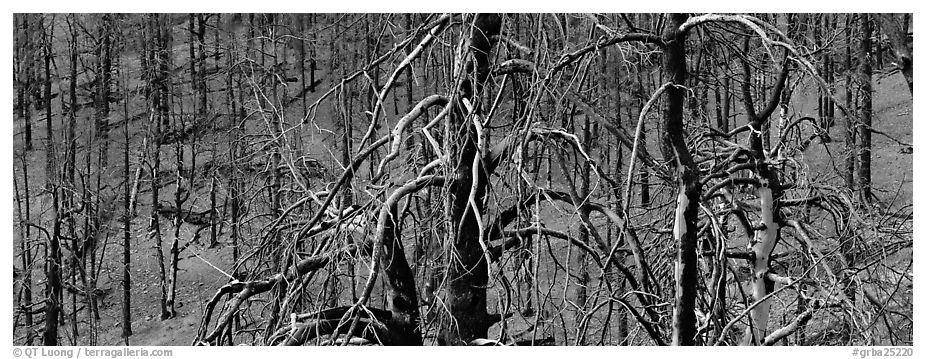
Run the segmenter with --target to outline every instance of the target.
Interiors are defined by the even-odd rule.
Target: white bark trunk
[[[753,301],[758,301],[765,297],[768,293],[765,283],[765,279],[768,272],[770,258],[777,241],[779,231],[779,227],[774,218],[774,199],[767,179],[760,179],[760,186],[756,192],[760,200],[761,216],[761,222],[752,244],[752,250],[755,255],[752,269],[753,273],[752,293]],[[767,333],[768,323],[771,301],[766,300],[753,308],[750,314],[752,319],[752,335],[744,338],[744,345],[750,345],[761,342]]]

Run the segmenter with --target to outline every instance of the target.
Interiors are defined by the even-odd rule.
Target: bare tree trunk
[[[208,112],[208,90],[205,76],[207,71],[206,66],[205,36],[206,32],[206,22],[202,13],[197,13],[196,18],[198,25],[197,34],[198,54],[196,61],[200,67],[197,73],[198,96],[200,120],[205,120],[206,113]]]
[[[108,119],[110,110],[109,104],[110,96],[112,61],[111,63],[112,14],[103,14],[100,25],[98,42],[100,43],[99,51],[97,54],[97,66],[98,70],[96,94],[96,131],[100,141],[103,168],[108,167],[109,125]]]
[[[215,68],[217,73],[219,71],[220,63],[220,52],[219,48],[221,44],[220,37],[220,30],[222,22],[222,14],[217,12],[214,28],[214,36],[213,59]],[[226,52],[225,55],[230,57],[230,53]]]
[[[20,108],[24,122],[24,147],[27,152],[33,150],[32,135],[31,102],[33,90],[34,71],[33,66],[35,59],[34,40],[33,36],[34,30],[28,19],[34,15],[24,14],[21,17],[21,28],[22,54],[20,57],[20,85],[19,89],[20,93],[19,97],[21,102]]]
[[[725,77],[724,80],[723,90],[724,88],[723,96],[722,115],[723,125],[721,129],[726,132],[730,130],[730,117],[731,101],[732,95],[729,77]]]
[[[199,116],[201,120],[205,120],[205,115],[208,110],[207,90],[205,82],[206,64],[205,41],[205,21],[202,13],[190,13],[188,16],[188,27],[189,35],[188,39],[191,86],[191,92],[196,95],[196,101],[194,104],[194,112]]]
[[[729,82],[729,77],[724,76],[723,85],[714,88],[714,99],[715,107],[716,125],[719,130],[723,132],[728,132],[727,121],[729,98],[728,94]],[[720,69],[720,65],[715,65],[715,69]]]
[[[310,15],[304,14],[294,14],[296,25],[295,23],[295,28],[299,35],[295,42],[296,52],[298,56],[297,67],[300,78],[300,94],[302,106],[302,113],[305,114],[308,112],[308,106],[306,92],[307,88],[306,67],[306,47],[304,37],[301,35],[306,33],[305,24],[305,17]]]
[[[782,141],[783,130],[788,126],[790,119],[790,105],[793,89],[786,83],[785,87],[782,91],[781,96],[781,101],[779,107],[779,120],[777,128],[777,133],[780,141]],[[792,34],[795,26],[792,22],[792,14],[784,14],[783,17],[784,21],[783,25],[785,29],[784,32],[787,34],[788,38],[792,38]],[[766,145],[769,145],[770,141],[766,141]]]
[[[57,180],[56,153],[53,133],[51,105],[51,71],[52,51],[51,46],[52,36],[42,23],[41,18],[39,24],[42,29],[44,62],[44,109],[46,113],[46,154],[47,158],[46,181],[46,191],[50,192],[50,199],[52,203],[52,230],[48,240],[48,251],[45,259],[46,263],[45,314],[45,330],[43,334],[43,345],[53,346],[58,344],[58,322],[62,312],[61,305],[62,299],[60,234],[60,226],[59,190]]]
[[[859,195],[863,203],[870,204],[872,199],[871,182],[871,134],[872,112],[872,71],[870,55],[871,49],[871,17],[867,14],[860,14],[859,42],[858,55],[859,60],[858,69],[859,90],[858,94],[861,105],[859,112],[859,118],[861,122],[857,128],[859,141],[858,154],[858,173],[857,180]]]
[[[645,209],[649,209],[652,202],[650,187],[651,189],[650,179],[651,175],[648,169],[644,167],[641,167],[639,172],[640,194],[640,206]],[[647,130],[645,124],[641,128],[639,143],[645,143]],[[640,107],[642,110],[642,105]]]
[[[855,191],[855,183],[854,179],[856,144],[856,128],[858,128],[848,114],[845,114],[844,144],[845,182],[846,187],[851,193]],[[853,99],[853,80],[852,59],[853,51],[852,47],[854,22],[855,14],[845,14],[845,37],[846,45],[844,57],[845,92],[846,96],[845,102],[848,107],[847,111],[855,111],[852,107]],[[840,224],[842,232],[839,236],[839,249],[842,262],[846,269],[855,267],[856,258],[855,247],[857,235],[854,220],[848,218]],[[843,291],[849,303],[855,303],[856,292],[857,288],[856,283],[852,276],[848,274],[849,270],[843,270],[840,280],[843,287]],[[841,332],[846,343],[851,340],[852,328],[852,319],[846,314]],[[799,338],[805,336],[803,325],[799,330]],[[878,57],[880,62],[881,55],[879,50]]]
[[[438,341],[443,345],[464,345],[477,338],[485,338],[491,322],[486,307],[488,275],[488,267],[479,241],[481,235],[476,212],[482,213],[481,204],[488,190],[488,177],[484,170],[477,169],[478,176],[474,178],[473,161],[477,153],[475,134],[462,102],[467,101],[473,102],[474,110],[478,112],[479,105],[478,99],[483,83],[489,74],[489,54],[496,41],[494,36],[500,34],[501,16],[494,14],[478,14],[475,19],[471,37],[467,48],[472,50],[475,61],[467,63],[459,97],[453,105],[449,125],[455,133],[461,133],[462,137],[459,142],[451,145],[450,159],[458,159],[452,168],[456,168],[455,178],[449,185],[452,197],[451,218],[451,237],[453,241],[452,257],[458,259],[450,262],[448,277],[450,281],[446,301],[451,318],[445,318]],[[470,206],[469,199],[472,195],[475,199],[475,209]],[[477,73],[475,78],[470,77],[474,69]],[[473,187],[473,181],[479,182]]]
[[[16,176],[14,174],[14,188],[17,198],[17,217],[19,221],[19,226],[21,239],[20,244],[21,260],[22,268],[21,281],[22,295],[19,301],[19,310],[25,313],[25,324],[27,332],[25,345],[32,345],[34,339],[32,327],[34,323],[32,305],[33,301],[32,296],[32,277],[33,255],[31,249],[31,234],[30,227],[25,224],[30,221],[29,204],[30,199],[28,185],[28,166],[25,157],[25,152],[23,152],[21,160],[22,164],[23,180],[23,193],[21,196]],[[25,202],[25,212],[23,209],[23,202]]]
[[[588,302],[588,292],[587,288],[590,280],[588,266],[587,251],[575,249],[575,253],[574,266],[577,271],[576,292],[575,302],[577,306],[581,309],[577,314],[577,318],[576,322],[579,322],[584,314],[584,309]],[[590,195],[590,165],[587,161],[580,167],[577,204],[579,203]],[[590,239],[590,229],[588,228],[590,212],[589,207],[581,207],[579,211],[580,220],[584,223],[580,226],[579,239],[582,243],[589,243]],[[586,115],[583,130],[584,147],[586,151],[592,151],[592,146],[590,126],[590,117]],[[584,345],[584,342],[579,342],[578,345]]]
[[[375,30],[371,28],[370,14],[360,14],[363,18],[364,30],[369,35],[365,36],[364,57],[365,61],[372,62],[376,53],[379,51],[379,41],[380,33],[376,32],[377,36],[368,36],[373,34]],[[372,82],[369,86],[366,86],[365,97],[363,104],[365,109],[371,112],[375,111],[375,105],[378,100],[376,93],[377,89],[381,88],[380,79],[380,68],[376,65],[370,75]],[[375,171],[375,164],[378,160],[380,153],[377,151],[372,154],[371,160],[369,163],[371,173]],[[372,132],[370,132],[370,138],[377,138],[377,132],[382,125],[378,123],[373,126]],[[381,100],[385,103],[385,98]]]
[[[412,109],[415,103],[415,100],[413,95],[414,77],[411,65],[406,68],[406,84],[407,110]],[[405,17],[405,26],[406,32],[411,33],[413,27],[412,18],[412,14],[406,12]],[[501,92],[505,89],[500,89]]]
[[[16,81],[18,116],[24,120],[24,148],[20,155],[23,177],[23,194],[21,198],[16,177],[14,172],[14,183],[17,199],[17,208],[21,238],[20,248],[22,255],[22,296],[19,309],[25,313],[25,322],[27,330],[25,345],[32,345],[34,340],[32,326],[34,322],[32,308],[32,276],[33,256],[30,245],[31,237],[31,227],[26,225],[30,220],[30,196],[28,174],[28,152],[32,149],[31,136],[31,104],[28,86],[30,82],[32,61],[31,48],[31,35],[28,25],[28,14],[14,16],[18,33],[16,37]],[[25,210],[21,207],[25,201]]]
[[[160,158],[161,137],[162,128],[167,115],[166,101],[163,97],[167,97],[166,84],[166,71],[165,54],[167,41],[163,37],[161,20],[159,14],[150,14],[149,34],[153,44],[151,58],[155,74],[151,79],[151,88],[152,99],[149,109],[155,122],[155,129],[153,135],[154,148],[152,157],[151,171],[152,175],[151,182],[152,202],[148,229],[149,231],[148,237],[155,245],[156,260],[158,264],[161,296],[160,300],[161,320],[171,317],[167,307],[167,283],[159,218]]]
[[[59,319],[62,293],[61,286],[61,274],[60,269],[61,257],[59,237],[59,231],[58,218],[59,220],[58,192],[55,184],[51,184],[49,189],[53,206],[52,225],[53,229],[49,239],[48,252],[46,258],[46,274],[45,303],[45,326],[43,336],[43,345],[48,346],[53,346],[58,345],[58,325]]]
[[[125,119],[124,124],[125,146],[123,154],[124,177],[123,178],[125,187],[124,200],[123,227],[123,248],[122,295],[123,299],[122,308],[122,336],[126,345],[129,345],[129,338],[132,334],[131,297],[131,222],[134,216],[131,206],[132,190],[130,179],[131,165],[130,167],[129,156],[131,145],[129,131],[129,125],[128,96],[123,96],[123,115]],[[123,94],[128,94],[127,75],[125,72],[124,65],[120,67],[123,74],[122,87]]]
[[[217,221],[216,192],[216,179],[214,174],[212,174],[210,182],[210,210],[209,214],[210,230],[210,235],[209,248],[214,248],[218,246],[217,229]],[[213,146],[213,159],[217,158],[216,157],[216,151],[214,150],[215,146]]]
[[[677,33],[678,27],[686,21],[688,15],[671,13],[665,36],[668,41],[664,56],[664,68],[674,86],[667,87],[663,124],[664,129],[663,142],[671,146],[676,162],[675,166],[678,172],[678,195],[675,212],[674,237],[678,248],[675,275],[676,285],[675,303],[672,322],[673,332],[672,345],[692,345],[696,344],[697,322],[695,309],[698,286],[697,274],[698,210],[700,199],[699,173],[693,158],[686,145],[683,128],[683,117],[685,94],[683,87],[687,78],[686,61],[685,33]]]
[[[271,180],[270,189],[270,207],[272,218],[279,218],[282,212],[282,173],[280,169],[283,146],[280,133],[283,113],[281,109],[280,113],[275,111],[271,113],[270,126],[271,135],[274,139],[270,161]],[[275,290],[277,294],[273,301],[267,326],[270,330],[266,331],[265,340],[273,333],[278,322],[281,302],[287,295],[287,283],[278,283]],[[272,29],[270,38],[274,64],[278,63],[278,39],[276,35],[276,28],[275,17],[271,17],[269,23],[263,23],[267,28]],[[285,271],[289,260],[280,260],[282,255],[289,256],[289,253],[278,252],[274,250],[271,254],[271,267],[280,272]],[[278,82],[275,77],[271,79],[272,83],[271,94],[274,108],[278,102]],[[279,232],[275,232],[271,240],[272,248],[276,248],[283,242]],[[262,64],[265,59],[262,55]],[[265,45],[262,40],[262,47]]]
[[[652,201],[650,187],[650,172],[645,166],[640,168],[639,174],[640,192],[640,207],[647,209],[650,207]],[[637,76],[638,84],[638,92],[637,101],[639,105],[639,109],[641,112],[646,101],[645,88],[642,75],[638,72]],[[647,143],[647,131],[648,127],[644,122],[641,127],[639,143],[643,144]],[[665,159],[669,160],[670,156]],[[630,118],[634,118],[631,114]]]
[[[184,141],[177,141],[175,145],[176,175],[176,183],[174,195],[174,205],[177,211],[173,218],[173,234],[169,252],[168,288],[166,302],[168,317],[172,318],[176,316],[176,307],[177,275],[179,264],[179,253],[180,231],[183,219],[185,216],[183,206],[193,186],[184,184],[186,180],[183,174],[185,170],[184,159],[185,155],[184,146]],[[178,120],[179,126],[174,126],[181,129],[184,125],[182,120]]]
[[[391,316],[388,322],[391,335],[386,339],[388,344],[410,346],[419,346],[423,344],[420,320],[418,295],[415,283],[415,277],[407,261],[401,238],[401,218],[398,208],[398,204],[402,197],[419,190],[425,186],[438,186],[443,184],[443,180],[432,178],[420,178],[395,190],[386,201],[378,219],[381,224],[382,232],[382,258],[379,262],[385,277],[384,289],[386,296],[386,300]]]
[[[197,76],[197,67],[196,62],[197,58],[195,48],[196,17],[195,13],[188,13],[188,54],[190,81],[190,89],[191,95],[198,94],[199,92],[199,82]],[[197,108],[198,103],[194,102],[193,107],[194,109],[194,113],[198,113],[204,110]]]
[[[844,178],[846,186],[850,191],[855,191],[855,182],[854,175],[857,149],[855,145],[856,137],[856,125],[847,113],[845,117],[844,140],[844,161],[845,167]],[[855,14],[846,14],[845,30],[846,36],[846,49],[844,57],[844,69],[846,102],[848,110],[852,110],[853,98],[854,74],[852,61],[853,51],[852,42],[854,38],[852,29],[856,26],[854,23]]]
[[[824,96],[821,91],[822,106],[821,110],[822,114],[821,120],[825,125],[827,132],[833,123],[832,115],[830,109],[831,108],[830,104],[832,101],[829,97]],[[823,77],[828,87],[832,87],[832,63],[830,53],[830,51],[824,51],[822,56],[823,68]],[[829,36],[828,31],[830,27],[830,17],[826,14],[821,14],[821,19],[819,31],[821,37],[817,40],[822,42],[822,38]]]
[[[309,66],[309,91],[313,93],[315,92],[316,78],[315,80],[316,62],[317,53],[316,50],[317,37],[316,26],[316,17],[317,15],[313,13],[309,15],[310,17],[310,31],[311,37],[310,55]]]
[[[46,116],[46,178],[56,186],[59,172],[57,166],[57,152],[55,144],[52,118],[51,101],[51,89],[52,75],[51,71],[52,53],[52,45],[51,43],[53,35],[49,33],[50,30],[46,29],[43,23],[44,18],[40,18],[38,25],[41,29],[42,33],[42,42],[44,72],[42,86],[43,91],[42,102]],[[51,29],[53,29],[53,18],[51,22]]]
[[[69,86],[70,106],[69,106],[67,127],[65,135],[66,157],[65,159],[64,170],[68,186],[75,187],[76,158],[76,115],[79,105],[77,101],[77,92],[78,40],[78,34],[77,30],[71,23],[72,19],[68,18],[68,23],[70,34],[70,48],[69,65],[70,69]],[[71,200],[69,202],[73,202],[73,195]],[[67,205],[73,205],[73,203]]]
[[[623,127],[623,122],[621,112],[624,106],[621,85],[621,72],[622,64],[618,61],[616,61],[613,81],[615,98],[615,112],[616,116],[615,123],[618,127]],[[628,336],[627,309],[620,305],[616,305],[617,319],[617,326],[615,335],[616,345],[626,345]],[[623,170],[623,146],[618,144],[615,146],[614,162],[612,172],[618,177]],[[620,190],[614,188],[613,193],[615,203],[620,203],[631,200],[631,198],[624,198]],[[625,292],[626,280],[620,280],[616,288],[620,294]],[[616,303],[610,302],[609,309],[614,307]],[[602,332],[602,343],[604,343],[604,336],[606,333]],[[615,178],[619,183],[623,180],[620,178]],[[606,65],[604,65],[602,70],[606,70]],[[620,231],[620,228],[615,228],[615,231]],[[622,262],[625,258],[619,258]],[[631,106],[627,106],[629,111]]]
[[[236,79],[238,91],[236,99],[232,86],[234,73],[231,65],[238,59],[238,49],[233,30],[230,35],[232,45],[227,59],[229,71],[227,82],[231,112],[230,116],[235,126],[232,127],[232,141],[229,149],[231,156],[229,161],[232,165],[230,183],[231,215],[231,233],[232,261],[237,264],[239,259],[240,215],[240,201],[239,197],[240,187],[238,176],[238,169],[239,147],[243,137],[243,128],[246,117],[243,102],[243,88],[241,82],[241,73],[237,71],[238,75]],[[234,341],[234,331],[240,328],[240,317],[236,314],[229,326],[229,343]],[[233,273],[236,279],[241,276],[237,273]]]
[[[780,238],[781,219],[780,202],[783,192],[776,169],[766,162],[765,147],[761,134],[750,132],[749,147],[756,164],[755,174],[759,183],[756,189],[756,194],[759,199],[760,215],[760,223],[750,243],[750,249],[752,253],[752,303],[757,303],[750,312],[751,320],[751,331],[743,337],[743,344],[763,344],[766,337],[771,303],[766,297],[774,290],[775,282],[769,277],[772,272],[770,266],[771,256]],[[742,89],[743,95],[743,105],[751,128],[758,128],[766,123],[780,102],[789,71],[787,61],[780,61],[782,67],[770,98],[761,112],[756,113],[750,88],[751,76],[751,67],[746,57],[742,58],[744,77]],[[748,54],[749,40],[746,39],[744,52]]]

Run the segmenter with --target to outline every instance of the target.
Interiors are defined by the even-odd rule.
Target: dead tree
[[[128,96],[123,96],[123,114],[125,119],[123,128],[124,132],[125,146],[123,153],[124,181],[123,244],[122,259],[122,279],[121,283],[122,289],[122,336],[126,345],[129,345],[129,338],[133,335],[132,326],[131,295],[132,282],[131,275],[131,247],[132,231],[131,222],[134,216],[131,206],[132,202],[132,187],[130,177],[131,169],[129,157],[131,140],[129,127]],[[127,76],[124,70],[121,70],[123,76],[122,81],[122,90],[124,94],[128,92]]]
[[[331,344],[536,344],[555,340],[535,336],[552,329],[563,342],[591,342],[590,320],[610,322],[613,308],[622,308],[631,320],[618,330],[629,344],[772,344],[787,339],[815,318],[848,303],[813,297],[818,289],[841,288],[844,271],[813,275],[829,265],[813,246],[823,226],[810,222],[812,233],[790,207],[812,207],[811,218],[830,216],[840,224],[855,205],[820,183],[783,183],[778,173],[805,165],[794,153],[792,130],[815,119],[805,116],[780,126],[778,143],[766,133],[787,88],[792,65],[841,108],[806,53],[773,25],[750,15],[628,16],[583,27],[587,19],[573,16],[448,15],[427,16],[424,24],[379,50],[372,46],[362,64],[356,51],[329,73],[341,79],[321,91],[300,125],[266,117],[269,130],[255,133],[247,126],[236,128],[231,158],[242,158],[248,150],[272,162],[272,153],[280,153],[279,164],[234,175],[231,198],[234,243],[247,249],[230,271],[229,280],[207,303],[194,344],[229,344],[244,339],[236,320],[247,326],[248,304],[259,296],[272,304],[258,310],[274,319],[257,325],[254,343],[274,345]],[[611,119],[608,91],[596,97],[581,84],[610,70],[590,66],[605,48],[616,45],[641,59],[640,68],[669,76],[662,86],[655,80],[652,94],[643,94],[632,133]],[[742,83],[742,91],[722,91],[719,117],[733,118],[733,92],[742,93],[746,122],[711,125],[696,120],[704,110],[684,104],[689,89],[685,42],[700,49],[697,59],[723,50],[716,60],[741,60],[741,72],[728,68],[728,86]],[[290,166],[288,135],[315,127],[325,133],[320,107],[334,103],[335,140],[348,150],[328,153],[335,177],[305,185],[296,171],[281,171],[278,188],[271,173]],[[566,277],[566,292],[587,284],[585,306],[576,305],[575,327],[557,328],[544,322],[561,321],[568,308],[539,291],[545,284]],[[422,97],[407,111],[399,110],[396,86],[412,69],[428,77]],[[367,27],[357,18],[332,14],[314,28],[341,35],[346,44]],[[346,306],[332,278],[362,258],[369,266],[355,266],[361,285],[357,296]],[[595,126],[603,127],[630,154],[627,166],[599,150]],[[657,158],[642,137],[644,127],[658,130],[664,139],[663,156]],[[260,116],[275,99],[244,101],[228,99],[239,112],[247,109]],[[645,167],[652,190],[649,207],[638,206],[639,170]],[[358,116],[367,128],[360,138],[347,135],[343,120]],[[536,326],[524,333],[511,333],[510,323],[525,317]],[[772,310],[771,301],[801,298],[793,317],[789,306]],[[276,201],[244,202],[268,192],[287,193]],[[527,309],[515,306],[523,289],[531,290]],[[797,241],[801,251],[778,250],[781,241]],[[353,106],[361,92],[369,93],[370,107]],[[697,80],[698,86],[724,86],[707,76]],[[427,261],[424,271],[411,267],[409,257]],[[252,80],[251,92],[261,93],[268,84]],[[559,175],[549,163],[555,159],[569,175]],[[772,329],[784,312],[792,321]],[[735,235],[745,247],[727,248]],[[439,250],[429,244],[439,237],[446,247]],[[588,277],[573,280],[584,264]],[[499,337],[487,338],[492,327],[497,324]],[[636,325],[644,336],[626,336]],[[249,185],[251,175],[264,180],[260,185]],[[258,138],[258,146],[249,146],[245,138]],[[767,94],[765,77],[775,80]],[[563,256],[579,258],[564,266]],[[658,116],[662,126],[645,122]],[[613,231],[599,231],[601,220]],[[742,37],[748,37],[749,47],[740,47]],[[331,48],[348,52],[338,41]],[[517,29],[529,23],[530,34]],[[539,172],[527,169],[539,162]],[[556,227],[568,220],[568,230]]]
[[[859,90],[857,94],[860,104],[858,111],[860,123],[857,129],[859,142],[858,141],[857,174],[858,194],[860,199],[865,203],[872,203],[871,176],[871,156],[872,94],[871,39],[872,30],[871,25],[872,16],[862,13],[859,17],[859,37],[857,78],[859,82]]]
[[[457,162],[451,167],[456,169],[453,178],[448,184],[451,192],[450,237],[452,244],[452,256],[459,259],[450,263],[447,274],[450,280],[446,302],[449,309],[447,321],[442,327],[440,341],[445,344],[457,345],[466,344],[475,339],[486,337],[488,328],[493,322],[486,311],[486,286],[488,282],[488,265],[483,254],[484,240],[481,236],[483,228],[481,217],[483,213],[482,203],[488,187],[488,176],[480,153],[483,149],[484,134],[476,121],[480,121],[481,91],[490,71],[490,53],[496,41],[492,38],[500,33],[502,19],[498,14],[479,14],[473,20],[473,25],[465,47],[466,65],[463,69],[463,77],[456,92],[459,96],[450,101],[449,135],[460,139],[450,146],[449,157]]]
[[[687,34],[678,30],[689,16],[682,14],[671,14],[667,25],[665,54],[663,62],[670,81],[666,91],[667,102],[663,116],[663,141],[668,143],[672,151],[672,155],[665,154],[666,159],[674,159],[678,184],[678,196],[675,212],[674,237],[678,247],[676,262],[676,289],[675,306],[673,312],[673,345],[693,345],[695,341],[697,319],[695,317],[695,301],[697,294],[697,233],[700,197],[699,175],[697,167],[685,141],[683,125],[683,117],[685,93],[685,84],[687,73],[685,40]]]

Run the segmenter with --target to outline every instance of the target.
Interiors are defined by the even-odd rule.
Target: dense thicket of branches
[[[701,15],[691,14],[145,14],[53,15],[23,14],[15,16],[16,163],[14,177],[17,203],[16,344],[99,343],[103,304],[118,279],[120,335],[130,344],[132,318],[157,315],[165,321],[187,313],[201,319],[190,345],[264,344],[517,345],[572,344],[645,345],[912,344],[912,209],[908,185],[872,181],[872,134],[882,135],[907,152],[913,148],[887,131],[872,113],[873,76],[889,76],[893,62],[912,90],[912,47],[907,16],[824,14]],[[200,261],[224,277],[209,299],[183,298],[185,261]],[[139,299],[132,267],[149,269],[156,287]],[[157,313],[132,313],[139,300],[157,304]],[[826,146],[835,139],[845,141],[840,152]]]

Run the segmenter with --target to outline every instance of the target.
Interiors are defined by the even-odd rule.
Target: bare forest
[[[913,345],[912,14],[188,14],[15,14],[13,33],[13,344],[18,345],[630,345]]]

